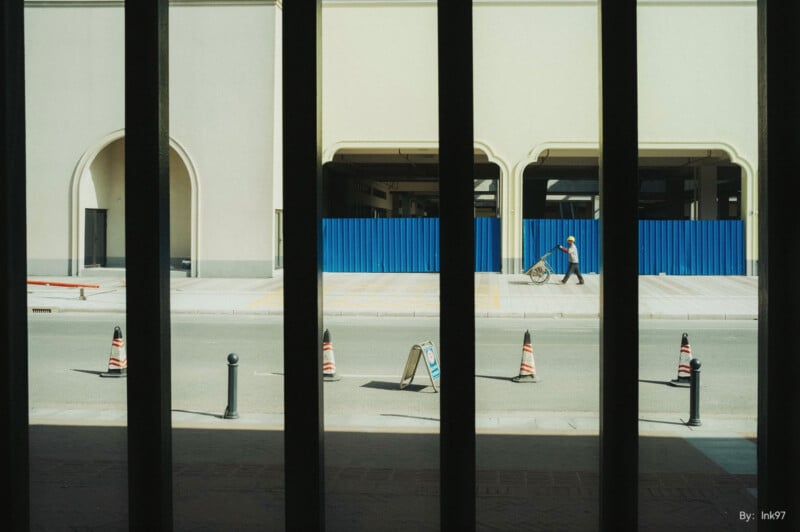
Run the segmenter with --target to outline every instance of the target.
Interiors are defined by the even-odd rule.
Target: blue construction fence
[[[439,272],[439,218],[345,218],[341,219],[323,219],[323,272]],[[680,220],[639,220],[639,274],[652,275],[661,273],[673,275],[745,275],[744,241],[744,226],[741,220],[686,221]],[[523,267],[527,267],[557,244],[565,245],[567,235],[574,235],[579,250],[581,270],[588,273],[599,272],[599,221],[591,219],[525,219],[523,223]],[[475,218],[475,271],[501,271],[500,218]],[[566,254],[556,251],[547,259],[556,273],[564,273],[567,267]]]
[[[440,267],[439,244],[439,218],[343,218],[339,219],[323,219],[323,271],[330,272],[438,272]],[[475,218],[475,271],[500,271],[500,218]]]
[[[556,245],[566,246],[566,238],[571,235],[575,237],[579,255],[580,270],[585,273],[599,272],[599,241],[598,220],[590,219],[524,219],[523,224],[523,269],[526,269]],[[556,273],[564,273],[567,269],[567,255],[560,251],[556,250],[546,259]]]
[[[640,220],[638,229],[639,275],[654,275],[662,273],[670,275],[745,275],[744,238],[744,223],[740,220]],[[556,244],[564,245],[568,235],[575,236],[582,272],[599,272],[600,251],[599,246],[599,220],[527,219],[523,223],[523,264],[526,268]],[[566,253],[556,252],[547,259],[556,273],[564,273],[567,268]]]

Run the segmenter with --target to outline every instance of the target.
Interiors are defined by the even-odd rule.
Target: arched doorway
[[[429,230],[438,235],[439,197],[439,152],[436,146],[374,147],[364,146],[352,147],[338,146],[323,165],[323,241],[332,243],[322,267],[326,271],[438,271],[438,246],[434,240],[426,240]],[[485,148],[475,146],[473,175],[463,177],[473,180],[475,229],[476,271],[501,271],[501,254],[502,168]],[[360,231],[376,231],[385,247],[381,248],[386,254],[375,253],[368,242],[349,233],[352,223],[357,223]],[[409,254],[400,251],[406,245],[419,249],[415,257],[419,262],[408,261]],[[427,223],[435,219],[434,226]]]
[[[706,148],[640,148],[638,162],[639,273],[643,275],[664,274],[701,275],[740,275],[746,272],[746,215],[743,211],[746,169],[724,148],[710,146]],[[529,162],[523,169],[521,202],[523,267],[530,264],[567,234],[574,234],[581,246],[581,269],[585,272],[600,272],[599,220],[600,216],[599,170],[596,150],[576,150],[553,148],[540,152],[537,159]],[[553,264],[557,274],[566,271],[566,262],[561,255]]]
[[[76,271],[81,275],[101,275],[111,270],[125,267],[125,152],[124,137],[120,134],[103,145],[95,152],[86,154],[79,165],[76,183],[73,187],[74,202],[73,221],[73,263]],[[193,171],[175,146],[170,146],[170,267],[178,275],[194,275],[196,239],[196,187]]]

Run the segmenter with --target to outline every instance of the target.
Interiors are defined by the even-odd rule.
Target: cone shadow
[[[72,371],[89,374],[98,376],[107,373],[104,371],[89,370],[72,368],[71,371]]]
[[[478,378],[489,379],[505,381],[511,382],[511,379],[517,375],[511,377],[507,376],[484,375],[477,375],[476,373],[475,377]]]

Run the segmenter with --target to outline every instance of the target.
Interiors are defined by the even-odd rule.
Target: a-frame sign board
[[[439,357],[434,344],[430,341],[426,341],[414,345],[411,349],[401,378],[400,387],[402,389],[406,388],[413,380],[420,358],[423,358],[433,387],[437,393],[439,389],[440,373],[440,368]]]

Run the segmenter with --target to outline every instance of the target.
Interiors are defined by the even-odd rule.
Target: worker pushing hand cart
[[[568,236],[567,241],[568,247],[564,247],[559,245],[555,246],[560,250],[568,255],[568,269],[565,275],[561,281],[562,284],[566,284],[567,281],[573,273],[577,276],[579,285],[583,285],[584,281],[579,268],[578,252],[574,236]]]
[[[553,272],[552,268],[546,259],[556,250],[560,247],[556,245],[543,255],[527,269],[524,273],[528,275],[534,284],[543,284],[547,282]]]

